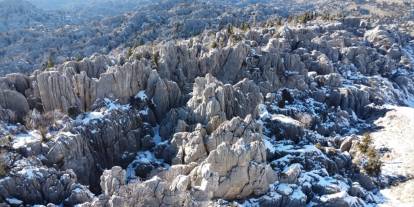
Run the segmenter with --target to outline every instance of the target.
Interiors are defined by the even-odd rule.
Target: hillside
[[[379,5],[379,1],[321,1],[307,2],[295,1],[283,4],[279,1],[215,1],[162,1],[138,6],[142,10],[109,17],[95,23],[78,25],[79,35],[64,43],[56,56],[46,58],[46,66],[29,73],[10,73],[0,78],[0,205],[21,206],[27,205],[96,207],[101,206],[288,206],[296,207],[315,206],[330,207],[413,206],[413,155],[414,48],[413,25],[408,10],[400,10],[402,16],[394,17],[396,10],[384,4],[383,12],[370,14],[358,9],[348,9],[356,5]],[[40,45],[65,40],[63,31],[61,36],[51,36]],[[78,52],[87,49],[90,53],[74,58],[63,51]],[[98,40],[93,39],[101,28],[106,28]],[[319,12],[304,12],[310,8],[317,8]],[[29,49],[30,41],[19,48]],[[326,8],[337,8],[327,14]],[[94,52],[107,48],[100,54]],[[18,47],[10,43],[9,48]]]

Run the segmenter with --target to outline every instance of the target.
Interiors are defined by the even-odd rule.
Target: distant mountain
[[[82,1],[78,0],[71,1],[61,0],[19,0],[15,1],[5,0],[0,7],[0,74],[5,74],[11,72],[29,72],[40,68],[51,57],[57,64],[69,59],[76,59],[98,53],[106,54],[117,48],[129,47],[151,41],[160,41],[178,38],[187,38],[199,34],[206,29],[216,31],[230,24],[237,25],[247,22],[257,25],[271,19],[279,17],[287,18],[292,15],[309,11],[318,11],[322,13],[329,13],[346,14],[346,16],[356,16],[363,14],[375,19],[385,19],[377,16],[392,16],[405,17],[410,7],[403,2],[395,3],[378,3],[374,1],[358,3],[350,0],[335,1],[327,0],[317,0],[313,1],[297,0],[288,1],[282,0],[246,0],[242,1],[230,0],[211,0],[207,1],[181,0],[86,0]]]
[[[89,3],[92,1],[86,0],[69,0],[71,1],[65,0],[27,0],[29,1],[33,4],[40,8],[47,10],[67,9],[72,7],[84,5]]]
[[[75,10],[80,11],[88,9],[89,13],[104,13],[110,11],[110,13],[105,13],[108,15],[113,13],[113,11],[120,12],[125,11],[123,10],[131,9],[135,7],[145,0],[69,0],[71,1],[65,0],[27,0],[39,8],[46,10],[72,10],[77,9]]]
[[[24,0],[14,0],[12,1],[7,0],[3,1],[0,1],[0,32],[3,32],[16,29],[27,28],[27,27],[43,25],[48,26],[56,25],[57,22],[53,15],[42,10],[37,8],[29,2]]]

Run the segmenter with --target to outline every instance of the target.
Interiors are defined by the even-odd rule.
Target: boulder
[[[285,168],[282,172],[280,176],[280,182],[283,183],[295,184],[296,183],[299,176],[300,175],[302,166],[299,164],[293,164]]]
[[[20,93],[16,91],[10,90],[0,90],[0,107],[4,109],[8,109],[14,112],[19,120],[23,120],[23,119],[29,111],[30,110],[29,105],[25,97]]]
[[[291,140],[295,142],[299,142],[304,134],[304,129],[301,123],[298,121],[294,119],[284,115],[278,114],[275,114],[271,115],[270,119],[267,123],[267,126],[272,132],[275,135],[276,139],[287,139]]]
[[[347,192],[342,191],[334,194],[330,194],[321,196],[320,200],[321,204],[317,204],[324,207],[361,207],[366,206],[366,204],[361,198],[349,196]]]

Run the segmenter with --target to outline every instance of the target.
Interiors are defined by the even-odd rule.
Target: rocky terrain
[[[363,15],[347,16],[342,14],[302,13],[286,18],[272,18],[281,15],[277,6],[269,8],[251,1],[218,5],[219,1],[173,4],[168,0],[155,5],[148,4],[147,9],[161,8],[157,14],[145,11],[124,15],[129,19],[147,21],[165,15],[155,32],[139,44],[134,44],[140,39],[127,30],[115,33],[114,47],[105,54],[96,54],[51,65],[46,69],[38,69],[29,74],[11,73],[0,78],[0,205],[9,206],[168,206],[328,206],[358,207],[363,206],[413,206],[412,167],[414,80],[414,40],[411,32],[414,24],[409,19],[402,21],[391,18],[374,19]],[[300,8],[323,8],[327,6],[315,1]],[[185,18],[189,24],[174,26],[170,24]],[[175,27],[181,28],[178,33],[167,33]],[[197,14],[201,15],[193,20],[185,17]],[[97,48],[103,48],[97,43],[86,43]],[[251,15],[253,10],[264,13]],[[132,25],[131,31],[141,32]],[[68,43],[67,48],[75,47],[73,43]],[[286,3],[283,8],[292,8]]]
[[[165,0],[159,1],[137,0],[121,0],[115,1],[109,0],[93,1],[95,0],[79,1],[45,0],[2,0],[0,4],[0,75],[16,72],[30,74],[34,69],[45,68],[71,60],[78,60],[96,53],[100,54],[117,53],[127,47],[133,47],[147,43],[192,37],[201,33],[205,30],[216,32],[224,28],[229,24],[240,26],[247,23],[254,25],[264,24],[269,19],[285,18],[308,11],[316,11],[323,13],[364,16],[377,20],[382,18],[405,19],[413,16],[414,6],[412,2],[405,2],[401,0],[387,1],[359,1],[343,0],[339,1],[325,0],[310,1],[296,0],[291,1],[277,0],[269,0],[225,1],[221,0],[201,1]]]

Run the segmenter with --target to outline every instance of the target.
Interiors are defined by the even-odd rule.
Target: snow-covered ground
[[[388,106],[389,111],[385,115],[374,123],[381,128],[380,130],[372,133],[376,147],[380,148],[385,146],[390,152],[385,153],[382,159],[384,163],[382,170],[383,175],[401,175],[410,178],[414,178],[414,108],[406,107]],[[381,193],[384,196],[385,202],[379,206],[388,207],[410,207],[414,206],[414,180],[410,179],[407,181],[399,184],[382,190]]]

